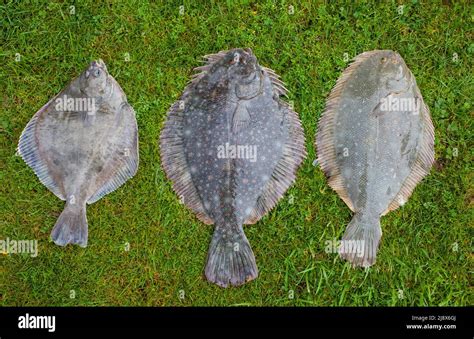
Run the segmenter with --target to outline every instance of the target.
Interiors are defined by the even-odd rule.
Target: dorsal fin
[[[191,78],[190,84],[194,84],[198,82],[211,68],[213,64],[214,64],[223,58],[228,52],[228,50],[223,50],[219,52],[218,53],[206,55],[203,57],[204,65],[199,66],[194,68],[193,70],[198,72],[194,74],[193,74]]]
[[[280,76],[275,73],[276,72],[271,69],[266,67],[262,67],[262,68],[269,78],[273,86],[273,89],[274,93],[277,97],[282,96],[287,96],[288,91],[285,86],[284,82],[280,80]]]
[[[206,224],[213,224],[213,220],[208,216],[201,201],[201,199],[192,180],[189,167],[186,158],[184,150],[183,129],[184,118],[183,117],[183,110],[180,106],[180,100],[173,104],[168,112],[167,118],[159,139],[162,166],[168,178],[172,182],[174,190],[181,199],[184,204],[189,208],[194,211],[199,219]]]
[[[61,95],[64,92],[60,92],[45,104],[33,117],[27,124],[20,137],[18,147],[17,149],[18,153],[23,159],[33,170],[40,181],[43,184],[61,200],[66,200],[64,189],[55,178],[56,174],[52,172],[47,159],[41,153],[37,140],[36,132],[38,120],[51,109],[57,97]]]

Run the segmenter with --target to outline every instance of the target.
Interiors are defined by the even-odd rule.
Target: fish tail
[[[86,247],[88,238],[88,228],[86,216],[86,207],[72,207],[71,205],[67,204],[65,208],[59,217],[52,231],[51,236],[52,240],[59,246],[64,246],[70,243],[72,244],[76,244],[82,247]]]
[[[376,262],[376,258],[378,247],[382,234],[379,216],[375,216],[363,213],[356,213],[347,228],[342,238],[339,248],[339,253],[342,258],[350,262],[354,266],[367,267],[371,266]]]
[[[241,226],[238,230],[228,229],[224,229],[216,227],[209,249],[205,271],[206,278],[211,282],[216,284],[221,287],[238,286],[254,279],[258,276],[258,271],[254,254]]]

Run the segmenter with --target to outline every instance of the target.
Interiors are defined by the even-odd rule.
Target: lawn
[[[472,262],[474,188],[473,184],[473,29],[474,11],[469,2],[442,1],[368,3],[301,2],[212,1],[156,2],[138,1],[102,4],[91,1],[77,3],[24,1],[0,4],[0,239],[38,239],[38,257],[22,254],[0,254],[0,305],[34,306],[39,305],[182,305],[323,306],[356,305],[404,306],[409,305],[473,305]],[[305,131],[308,156],[298,172],[296,183],[273,210],[258,223],[246,228],[246,233],[255,253],[260,274],[258,279],[238,288],[222,289],[205,281],[203,271],[212,228],[203,224],[179,202],[162,170],[157,140],[169,107],[181,94],[203,55],[235,47],[251,47],[261,64],[275,70],[287,85],[289,96],[301,118]],[[358,53],[374,49],[391,49],[399,52],[415,76],[434,122],[436,163],[404,206],[382,218],[383,236],[376,265],[369,269],[353,269],[336,255],[325,251],[327,242],[340,238],[351,218],[351,211],[328,185],[321,170],[312,164],[315,158],[314,135],[327,96],[343,70]],[[136,176],[119,189],[88,207],[89,243],[87,249],[76,246],[59,247],[50,241],[50,231],[65,205],[38,181],[32,170],[15,153],[20,134],[34,113],[96,58],[102,58],[127,95],[136,112],[139,129],[140,166]]]

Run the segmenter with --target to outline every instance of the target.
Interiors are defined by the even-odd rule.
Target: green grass
[[[399,2],[327,4],[290,2],[258,3],[250,0],[238,5],[233,2],[184,1],[184,15],[179,14],[180,2],[149,5],[146,1],[98,6],[94,1],[76,5],[75,14],[70,14],[69,2],[24,2],[0,5],[1,28],[0,33],[0,239],[39,239],[39,254],[35,259],[25,254],[0,255],[0,305],[403,305],[472,305],[473,171],[472,95],[473,91],[473,8],[467,3],[405,1],[403,15],[397,12]],[[299,171],[296,183],[274,209],[257,224],[246,228],[260,271],[259,279],[238,288],[222,289],[204,281],[203,270],[212,229],[202,224],[179,202],[161,168],[157,141],[168,108],[180,95],[202,55],[234,47],[251,47],[262,65],[273,68],[285,82],[305,128],[308,157]],[[325,241],[340,238],[351,217],[349,209],[328,186],[320,169],[311,165],[315,157],[314,134],[326,97],[347,64],[344,53],[350,58],[371,49],[393,49],[399,52],[413,72],[432,115],[436,133],[436,164],[428,177],[420,183],[406,205],[382,218],[383,237],[376,265],[368,270],[352,269],[334,254],[325,253]],[[140,141],[140,166],[137,175],[117,191],[88,207],[89,243],[87,248],[55,246],[49,239],[50,232],[64,205],[38,181],[30,168],[14,153],[20,134],[34,113],[94,59],[100,57],[105,61],[111,74],[118,80],[137,113]],[[294,14],[289,14],[288,5],[294,5]],[[125,61],[125,53],[130,53],[130,62]],[[16,52],[21,55],[21,61],[15,61]],[[70,298],[70,290],[75,290],[75,298]],[[123,250],[128,241],[131,251]]]

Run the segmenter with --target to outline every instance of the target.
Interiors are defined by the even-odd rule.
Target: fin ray
[[[245,103],[240,102],[237,107],[234,113],[232,121],[232,129],[233,133],[238,133],[248,127],[248,126],[250,122],[250,115],[247,108],[246,109]]]
[[[214,283],[221,287],[227,288],[230,285],[235,286],[239,286],[247,282],[255,279],[258,275],[258,270],[254,254],[251,248],[250,244],[240,226],[240,231],[235,231],[229,236],[226,231],[216,227],[209,249],[205,272],[206,277],[209,281]]]
[[[33,117],[22,132],[17,149],[18,153],[30,168],[32,168],[34,172],[42,184],[46,186],[52,193],[62,200],[66,200],[62,187],[54,180],[54,173],[51,173],[50,167],[48,164],[47,160],[41,157],[41,152],[36,135],[37,124],[41,116],[47,112],[55,100],[62,92],[61,92],[44,105]]]
[[[184,142],[182,137],[183,129],[183,114],[179,100],[173,104],[168,112],[166,122],[159,139],[162,166],[168,178],[172,182],[173,188],[177,195],[182,198],[184,204],[189,208],[195,212],[199,220],[206,224],[214,224],[213,220],[208,216],[202,204],[201,199],[192,181],[184,150]]]

